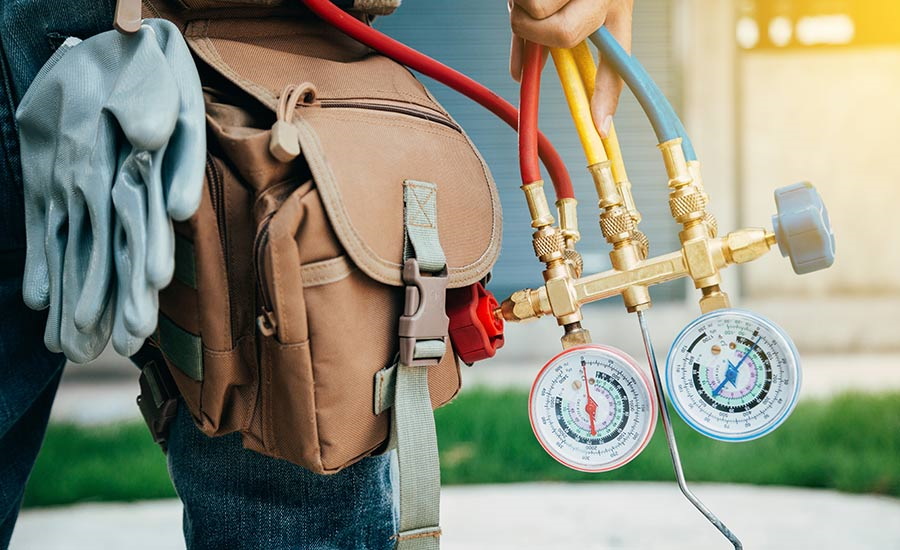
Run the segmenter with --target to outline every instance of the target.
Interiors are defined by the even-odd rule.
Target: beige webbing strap
[[[404,187],[406,242],[404,249],[404,263],[403,279],[406,284],[406,304],[400,322],[400,356],[396,369],[391,440],[397,450],[399,470],[400,522],[396,550],[437,550],[439,546],[440,471],[436,432],[428,384],[428,368],[437,365],[445,352],[448,323],[444,301],[447,279],[446,260],[438,238],[436,205],[437,187],[428,182],[406,181]]]

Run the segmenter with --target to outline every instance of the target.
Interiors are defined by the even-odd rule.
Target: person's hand
[[[509,0],[511,26],[513,33],[510,57],[510,70],[513,78],[517,81],[521,79],[524,39],[550,47],[569,48],[576,46],[604,24],[627,52],[631,49],[633,0]],[[597,73],[594,95],[591,100],[592,115],[599,132],[605,138],[617,107],[623,83],[613,69],[601,59]]]

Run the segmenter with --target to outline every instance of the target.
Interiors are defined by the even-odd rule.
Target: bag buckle
[[[159,366],[155,360],[150,360],[142,367],[139,382],[141,392],[137,399],[137,404],[154,440],[165,452],[168,436],[168,428],[177,413],[179,391],[165,365]]]
[[[400,364],[408,366],[421,366],[436,365],[445,354],[449,323],[449,319],[446,312],[446,296],[448,277],[446,266],[441,272],[434,275],[428,275],[421,273],[416,258],[410,258],[405,261],[401,278],[405,284],[405,299],[404,312],[399,321],[400,350]],[[428,341],[436,343],[433,349],[416,352],[417,345]]]

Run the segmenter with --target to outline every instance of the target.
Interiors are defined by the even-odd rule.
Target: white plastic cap
[[[820,196],[813,185],[807,182],[803,182],[777,189],[774,194],[777,210],[777,214],[772,217],[775,235],[782,255],[790,258],[795,273],[804,274],[829,267],[833,264],[835,252],[835,241],[826,207]]]

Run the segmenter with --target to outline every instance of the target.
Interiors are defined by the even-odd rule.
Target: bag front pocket
[[[199,427],[208,435],[219,435],[243,429],[249,424],[256,398],[257,376],[254,321],[255,301],[252,265],[249,261],[250,218],[249,207],[251,195],[223,160],[211,153],[206,160],[205,189],[198,212],[187,222],[176,224],[176,267],[174,281],[160,294],[160,320],[156,340],[167,359],[172,374]]]
[[[300,464],[318,473],[332,473],[384,448],[389,435],[390,412],[375,414],[373,403],[375,373],[394,362],[398,345],[397,331],[404,292],[403,288],[379,283],[360,270],[345,253],[329,225],[315,185],[310,181],[298,187],[262,229],[257,241],[262,309],[259,321],[262,338],[262,443],[266,452]],[[459,389],[459,372],[454,353],[448,352],[441,364],[429,371],[434,407],[449,401]]]

